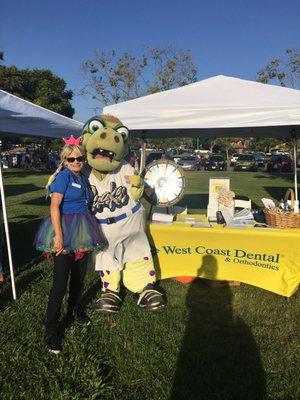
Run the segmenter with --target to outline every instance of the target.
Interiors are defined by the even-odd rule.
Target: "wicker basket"
[[[276,228],[300,228],[300,213],[296,213],[292,211],[283,211],[278,207],[274,207],[276,208],[270,209],[265,208],[264,211],[265,218],[267,225]],[[293,189],[288,189],[285,196],[284,201],[288,201],[289,195],[291,198],[291,206],[293,210],[295,202],[295,197]]]

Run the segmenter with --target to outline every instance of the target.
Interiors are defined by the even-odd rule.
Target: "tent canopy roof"
[[[4,91],[0,89],[0,134],[8,135],[16,135],[39,136],[58,138],[71,135],[79,136],[83,125],[82,123],[41,107]]]
[[[165,137],[230,136],[287,137],[300,136],[300,91],[292,89],[219,75],[182,87],[161,92],[105,107],[103,112],[118,116],[136,137]]]

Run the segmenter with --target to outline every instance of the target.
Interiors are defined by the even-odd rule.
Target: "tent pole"
[[[11,282],[12,286],[13,299],[16,300],[17,298],[15,284],[14,273],[11,249],[9,231],[8,223],[6,206],[5,199],[4,187],[3,182],[2,167],[1,156],[0,158],[0,186],[1,200],[2,206],[3,216],[5,231],[7,247],[9,261],[10,275]]]
[[[296,204],[298,201],[298,191],[297,174],[297,140],[295,137],[291,140],[293,141],[293,146],[294,170],[294,176],[295,194],[295,198]]]
[[[141,145],[141,151],[140,168],[139,173],[141,174],[145,167],[146,157],[146,143],[143,139],[140,141]]]

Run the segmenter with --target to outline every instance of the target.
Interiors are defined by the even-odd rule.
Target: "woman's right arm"
[[[61,204],[63,197],[64,196],[60,193],[53,192],[51,197],[50,214],[52,223],[54,230],[55,235],[54,240],[54,247],[56,251],[56,255],[59,255],[64,249],[63,239],[63,235],[61,225],[60,204]]]

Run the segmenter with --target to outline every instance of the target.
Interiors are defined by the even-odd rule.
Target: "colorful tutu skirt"
[[[63,236],[64,248],[64,253],[80,253],[103,250],[108,245],[104,237],[103,237],[99,228],[99,224],[95,218],[89,211],[85,213],[79,213],[61,214],[61,224]],[[56,253],[54,246],[54,237],[55,235],[50,216],[43,220],[35,237],[34,243],[37,250],[41,251],[44,253]]]

